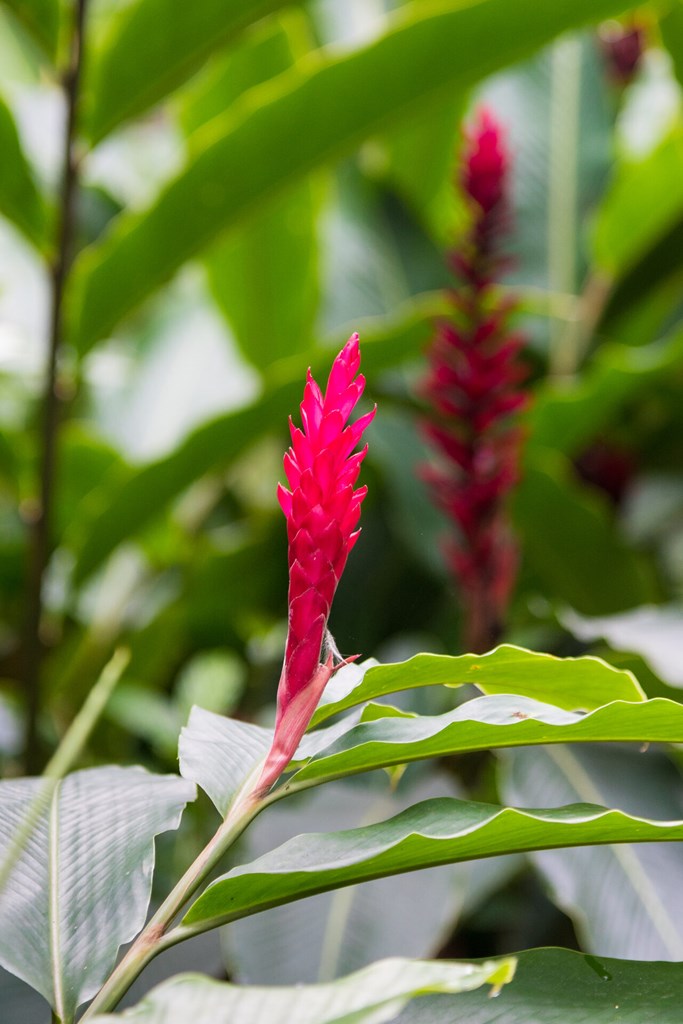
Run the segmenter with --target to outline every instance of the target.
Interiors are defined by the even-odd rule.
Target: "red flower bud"
[[[358,372],[360,364],[359,337],[354,333],[333,362],[324,397],[309,370],[300,409],[303,430],[290,423],[292,445],[284,457],[284,468],[291,491],[279,484],[277,496],[287,520],[289,574],[288,625],[284,662],[278,689],[274,740],[257,789],[263,793],[275,782],[293,756],[325,686],[335,668],[333,654],[325,650],[326,627],[334,594],[349,554],[359,535],[360,507],[366,493],[366,487],[354,488],[367,447],[352,455],[364,431],[375,415],[374,409],[347,426],[347,420],[363,393],[365,380]]]

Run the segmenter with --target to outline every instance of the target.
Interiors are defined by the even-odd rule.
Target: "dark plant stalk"
[[[76,142],[76,134],[87,0],[75,0],[69,62],[62,81],[68,110],[64,142],[62,180],[57,215],[57,232],[55,254],[50,268],[51,284],[51,298],[47,364],[42,403],[42,420],[40,430],[40,456],[37,504],[32,516],[30,526],[26,616],[23,649],[23,670],[27,707],[24,760],[27,773],[33,773],[40,769],[41,756],[37,725],[40,708],[40,683],[42,659],[41,622],[43,607],[43,583],[50,554],[52,517],[57,458],[61,400],[58,381],[59,358],[63,337],[63,303],[65,287],[73,252],[75,205],[79,165]]]

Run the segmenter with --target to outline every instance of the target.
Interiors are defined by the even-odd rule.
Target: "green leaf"
[[[641,703],[614,702],[585,715],[570,712],[526,698],[503,695],[484,697],[470,701],[452,711],[442,715],[401,718],[392,717],[359,724],[325,747],[293,775],[286,788],[319,784],[330,779],[427,758],[445,756],[502,747],[577,742],[615,741],[620,742],[683,742],[683,706],[672,701],[659,699]]]
[[[396,958],[379,962],[335,982],[306,986],[241,987],[194,975],[181,975],[157,987],[137,1006],[125,1012],[125,1020],[137,1024],[185,1024],[189,1019],[198,1024],[306,1024],[381,1024],[392,1019],[411,998],[432,992],[463,992],[489,983],[497,990],[514,976],[515,960],[510,958],[480,962],[476,965],[445,961],[414,961]],[[97,1015],[91,1024],[113,1024],[122,1019],[119,1015]]]
[[[31,169],[22,149],[21,144],[11,111],[4,101],[0,97],[0,148],[3,155],[0,164],[0,212],[17,226],[21,231],[39,250],[43,250],[46,244],[47,222],[46,206],[36,186]]]
[[[683,4],[678,0],[674,0],[659,20],[659,26],[663,42],[672,57],[675,73],[679,82],[683,84]]]
[[[642,656],[659,678],[670,686],[683,688],[683,666],[680,655],[683,644],[683,609],[674,604],[661,606],[648,606],[632,609],[619,615],[596,618],[581,616],[574,612],[565,612],[562,617],[562,624],[583,642],[604,638],[614,650],[636,653]]]
[[[596,223],[593,242],[594,258],[600,268],[613,275],[625,272],[680,219],[683,212],[683,197],[679,186],[683,169],[683,136],[678,132],[665,141],[652,153],[640,161],[625,164],[621,167],[601,206]]]
[[[407,876],[396,876],[290,903],[232,923],[222,934],[231,979],[242,983],[277,984],[330,980],[389,956],[429,957],[436,954],[453,931],[456,918],[471,912],[521,869],[522,856],[494,858],[414,872]],[[403,777],[396,793],[387,776],[376,776],[372,784],[361,786],[339,782],[309,792],[304,799],[278,802],[256,818],[241,841],[242,860],[251,860],[298,833],[351,827],[376,821],[402,810],[421,799],[454,795],[452,777],[424,771],[416,782]]]
[[[663,339],[641,347],[612,343],[601,344],[594,358],[581,375],[569,383],[546,378],[536,391],[527,421],[530,434],[529,445],[559,449],[565,455],[572,456],[616,418],[627,402],[647,387],[651,387],[678,367],[683,357],[683,332],[676,330]]]
[[[583,947],[589,952],[642,959],[683,960],[683,896],[679,884],[683,863],[683,846],[664,844],[660,846],[619,846],[587,850],[566,850],[535,854],[532,859],[543,875],[553,899],[573,919]],[[506,800],[556,803],[578,799],[603,800],[630,812],[665,817],[681,814],[680,775],[666,758],[656,753],[638,753],[617,749],[555,747],[544,750],[510,752],[505,756],[502,789]]]
[[[124,121],[142,113],[180,85],[199,69],[207,58],[255,21],[285,5],[282,0],[202,0],[201,6],[176,4],[171,0],[137,0],[122,7],[111,16],[106,37],[90,58],[90,70],[86,91],[92,98],[90,108],[86,110],[84,124],[92,142],[96,143]]]
[[[537,700],[546,700],[565,710],[593,710],[614,700],[641,701],[646,697],[631,673],[619,670],[595,657],[560,658],[509,645],[501,645],[485,655],[470,654],[458,656],[419,654],[404,662],[384,665],[350,666],[339,671],[330,681],[312,721],[316,725],[343,710],[403,690],[438,684],[450,686],[475,685],[486,694],[512,694]]]
[[[456,1020],[474,1024],[617,1024],[679,1024],[681,1003],[683,999],[683,974],[680,964],[648,963],[588,955],[565,949],[546,948],[523,951],[517,955],[518,966],[513,981],[503,989],[495,1001],[488,999],[487,992],[464,994],[454,999],[444,996],[428,997],[410,1005],[395,1024],[453,1024]]]
[[[71,1020],[76,1007],[96,993],[114,963],[119,946],[132,939],[144,923],[150,896],[154,853],[153,838],[158,833],[177,828],[184,805],[194,798],[194,786],[175,776],[154,776],[140,768],[105,767],[76,772],[59,782],[34,778],[0,782],[0,860],[14,859],[11,877],[0,897],[0,964],[35,988],[50,1002],[60,1020]]]
[[[106,480],[90,501],[88,517],[75,520],[68,543],[78,553],[74,579],[79,582],[100,565],[119,543],[136,534],[163,511],[169,502],[207,472],[223,468],[243,452],[245,445],[275,429],[284,432],[288,417],[300,403],[305,377],[305,364],[297,357],[278,364],[267,377],[264,393],[257,404],[227,414],[198,427],[170,455],[139,469],[121,484],[119,476]],[[429,335],[432,318],[444,309],[441,296],[426,295],[406,306],[396,318],[380,318],[364,327],[361,323],[363,368],[370,385],[374,375],[419,351]],[[329,371],[332,355],[329,349],[310,358],[313,374],[324,378]]]
[[[183,777],[199,785],[210,798],[221,815],[225,816],[235,793],[265,757],[272,743],[273,731],[253,724],[223,717],[194,706],[186,727],[181,731],[179,743],[180,770]]]
[[[188,168],[166,187],[152,208],[139,214],[122,215],[103,240],[84,252],[75,265],[70,300],[70,341],[82,352],[106,336],[120,320],[173,275],[183,263],[207,247],[221,232],[243,220],[269,198],[314,168],[343,154],[363,139],[414,111],[416,104],[465,88],[502,65],[520,59],[564,30],[619,12],[631,6],[622,0],[559,0],[550,6],[527,0],[481,0],[467,5],[413,5],[400,14],[393,29],[373,43],[348,55],[315,60],[249,93],[228,112],[205,127],[204,147]],[[158,19],[157,3],[144,2],[133,10],[147,9],[149,31],[138,34],[143,41],[153,37],[162,22],[184,32],[185,16],[173,13]],[[100,60],[100,73],[116,92],[128,74],[114,73]],[[193,33],[189,28],[180,37],[183,54]],[[144,61],[144,78],[149,78],[148,59]]]
[[[682,841],[683,821],[655,822],[589,804],[579,804],[537,811],[512,809],[445,798],[425,801],[384,822],[339,833],[300,835],[250,864],[238,866],[211,884],[191,907],[181,922],[182,934],[194,934],[265,909],[331,889],[405,871],[500,854],[570,846],[635,842]]]
[[[604,496],[577,483],[570,463],[558,453],[540,447],[529,452],[520,485],[514,495],[512,505],[515,525],[520,535],[525,559],[539,580],[545,596],[563,601],[585,614],[608,614],[655,600],[658,595],[653,576],[647,564],[619,533]]]
[[[318,301],[318,251],[316,225],[321,191],[312,180],[303,182],[254,215],[247,228],[239,229],[212,249],[205,259],[210,287],[217,304],[231,326],[243,355],[261,371],[284,356],[310,348]],[[305,16],[299,11],[290,11],[284,17],[269,19],[262,30],[251,33],[242,46],[230,52],[205,87],[193,94],[183,107],[183,123],[188,132],[194,132],[213,117],[221,114],[245,92],[289,69],[313,47]],[[197,135],[190,134],[190,150]]]
[[[33,37],[44,51],[51,61],[55,59],[59,35],[60,8],[59,0],[2,0],[3,4],[9,9]]]

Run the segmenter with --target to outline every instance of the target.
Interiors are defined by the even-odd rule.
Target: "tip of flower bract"
[[[485,214],[490,213],[501,201],[505,196],[509,159],[502,126],[488,107],[480,107],[475,114],[472,125],[465,131],[466,145],[463,157],[462,184],[465,191],[481,208]]]

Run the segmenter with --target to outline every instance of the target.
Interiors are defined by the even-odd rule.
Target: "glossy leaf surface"
[[[313,725],[319,724],[338,712],[359,704],[407,689],[438,684],[450,686],[475,685],[486,694],[506,693],[549,702],[566,710],[592,710],[614,700],[641,701],[645,695],[631,672],[618,670],[597,658],[560,658],[505,644],[484,655],[468,654],[454,657],[445,655],[419,654],[405,662],[383,665],[353,666],[340,670],[329,683],[312,721]]]
[[[654,822],[586,803],[539,811],[505,808],[444,798],[422,802],[386,822],[338,833],[300,835],[248,865],[237,867],[211,884],[186,913],[183,922],[189,934],[296,899],[338,887],[419,868],[499,854],[569,846],[683,839],[683,821]]]

